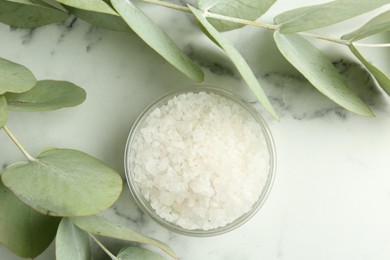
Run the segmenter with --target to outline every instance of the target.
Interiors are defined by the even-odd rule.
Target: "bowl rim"
[[[194,86],[189,86],[183,89],[170,92],[164,95],[155,100],[142,111],[134,122],[129,133],[126,143],[124,157],[124,165],[126,178],[130,192],[139,207],[158,223],[169,230],[183,235],[195,237],[209,237],[223,234],[236,229],[251,219],[257,213],[267,200],[275,180],[276,170],[276,150],[274,140],[267,123],[253,105],[237,94],[217,87],[205,85],[198,85]],[[270,168],[266,182],[261,192],[257,201],[253,204],[251,209],[233,221],[224,226],[209,230],[195,229],[187,229],[168,221],[158,215],[143,196],[141,192],[133,180],[134,173],[130,170],[130,157],[131,147],[138,129],[141,127],[143,122],[154,109],[164,104],[169,100],[181,94],[194,93],[201,93],[199,92],[213,93],[222,96],[231,100],[240,106],[252,115],[252,116],[260,125],[267,144],[269,155]]]

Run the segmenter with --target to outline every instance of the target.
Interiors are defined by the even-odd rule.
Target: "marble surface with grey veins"
[[[105,214],[145,234],[159,239],[169,244],[183,260],[291,259],[298,260],[324,259],[384,260],[390,258],[390,99],[378,88],[370,77],[343,47],[317,41],[313,42],[327,53],[350,84],[373,109],[377,117],[369,118],[357,116],[339,107],[322,96],[289,65],[277,51],[270,32],[254,28],[247,28],[223,34],[232,41],[251,66],[281,118],[279,123],[266,114],[249,91],[236,70],[222,52],[197,30],[190,15],[149,5],[141,5],[143,9],[165,30],[192,59],[202,66],[205,73],[205,84],[228,89],[241,95],[256,106],[269,124],[277,149],[277,176],[268,200],[260,211],[248,222],[236,230],[220,236],[205,238],[187,237],[170,232],[156,223],[136,206],[126,186],[119,202]],[[165,61],[133,34],[114,32],[94,28],[79,19],[71,18],[63,24],[47,26],[32,30],[14,29],[0,23],[0,56],[27,66],[40,79],[69,80],[87,89],[87,100],[80,106],[47,113],[10,113],[8,126],[32,154],[36,154],[45,147],[66,147],[84,151],[102,160],[124,176],[123,156],[126,139],[134,120],[145,107],[161,95],[194,84]],[[24,159],[4,133],[0,131],[0,163],[4,168],[8,163]],[[388,75],[390,74],[390,50],[365,48],[361,51]],[[261,20],[270,21],[275,14],[291,8],[314,3],[307,0],[293,1],[279,0]],[[338,36],[343,28],[353,30],[369,18],[364,16],[321,30],[324,34]],[[113,251],[119,250],[125,243],[104,238],[104,242]],[[0,260],[19,260],[0,245]],[[94,259],[101,260],[109,258],[92,242]],[[36,260],[54,259],[54,244]],[[389,35],[373,39],[377,41],[389,40]]]

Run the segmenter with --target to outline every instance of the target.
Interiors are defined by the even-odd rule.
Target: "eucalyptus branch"
[[[9,129],[5,126],[3,126],[3,129],[4,131],[7,135],[14,143],[20,150],[29,161],[37,161],[37,159],[36,159],[27,152],[27,151],[16,138]]]
[[[90,233],[88,233],[91,238],[99,245],[112,260],[118,260],[118,258],[109,251],[95,236]]]
[[[277,29],[280,26],[273,24],[269,24],[256,21],[249,20],[238,18],[227,16],[222,15],[214,13],[207,11],[204,12],[205,17],[207,17],[231,22],[241,24],[265,28],[273,30]],[[181,11],[191,13],[191,11],[188,7],[175,4],[172,3],[159,0],[140,0],[143,2],[154,4],[172,9]]]
[[[265,23],[258,21],[249,20],[227,16],[214,13],[210,12],[206,10],[202,13],[205,17],[210,18],[241,24],[273,30],[276,30],[280,28],[280,25],[274,24]],[[153,4],[172,9],[189,13],[191,13],[191,11],[188,7],[172,3],[159,0],[140,0],[140,1]],[[334,43],[345,45],[347,46],[353,43],[350,41],[339,39],[307,32],[301,32],[297,34],[304,36],[314,38]],[[354,42],[354,46],[367,47],[390,47],[390,44],[387,43],[383,44],[376,44],[358,43]]]

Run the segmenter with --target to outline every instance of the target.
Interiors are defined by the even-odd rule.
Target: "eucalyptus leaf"
[[[158,254],[150,250],[144,248],[138,247],[134,247],[130,246],[122,249],[117,256],[118,260],[165,260],[165,258]]]
[[[251,70],[249,66],[239,52],[235,49],[233,45],[223,38],[223,37],[205,18],[200,10],[196,9],[191,6],[189,6],[191,10],[198,20],[224,51],[231,60],[238,70],[249,87],[256,97],[270,114],[275,118],[278,119],[278,116],[264,92],[261,87],[257,79]]]
[[[100,216],[94,215],[89,216],[81,217],[74,217],[70,218],[72,222],[76,225],[81,229],[93,234],[134,242],[142,243],[152,245],[157,247],[161,249],[167,253],[172,257],[177,258],[175,252],[167,245],[157,240],[150,238],[138,233],[130,228],[113,223],[107,219]]]
[[[280,33],[294,33],[323,27],[337,23],[359,15],[378,8],[389,3],[389,0],[371,0],[367,1],[345,0],[337,0],[321,4],[308,6],[290,10],[278,15],[273,19],[276,23],[281,25]]]
[[[198,20],[195,20],[195,23],[208,38],[212,41],[213,41],[214,44],[221,48],[223,48],[220,45],[213,37],[206,29]]]
[[[5,94],[3,93],[8,92],[19,93],[24,92],[32,88],[36,83],[36,79],[31,71],[25,67],[21,65],[2,58],[0,56],[0,95]],[[1,0],[0,3],[1,6]]]
[[[383,13],[375,17],[368,22],[360,28],[354,31],[343,36],[342,35],[342,39],[353,41],[355,41],[380,33],[390,31],[390,10],[388,11]]]
[[[349,47],[351,51],[362,63],[367,69],[374,77],[378,83],[387,94],[390,95],[390,78],[375,66],[366,60],[356,48],[352,45],[349,46]]]
[[[6,93],[5,96],[8,102],[9,110],[16,111],[30,111],[30,112],[55,110],[60,108],[76,106],[82,103],[86,97],[85,91],[81,88],[72,83],[66,81],[44,80],[42,81],[38,81],[36,85],[30,90],[26,92],[15,94],[17,93]]]
[[[91,253],[89,241],[89,235],[85,231],[81,230],[76,226],[67,218],[63,218],[61,221],[57,232],[55,244],[56,246],[56,260],[91,260]]]
[[[222,15],[250,20],[255,20],[263,14],[273,5],[276,0],[239,0],[241,1],[233,0],[199,0],[198,5],[201,10],[206,10],[210,12]],[[210,18],[209,21],[212,26],[219,31],[226,31],[236,29],[241,27],[245,25],[236,23],[214,19]]]
[[[0,22],[13,26],[23,28],[34,28],[53,23],[57,23],[65,21],[68,17],[67,13],[56,8],[51,8],[47,6],[34,3],[28,0],[0,0]]]
[[[34,258],[42,253],[51,243],[55,237],[60,218],[51,217],[40,214],[17,199],[8,188],[6,188],[0,180],[0,244],[2,244],[15,254],[24,258]]]
[[[129,32],[131,31],[127,24],[124,21],[120,16],[113,15],[111,14],[94,12],[78,9],[71,7],[67,7],[67,8],[72,14],[94,26],[97,27],[109,30],[123,32]]]
[[[43,214],[55,216],[82,216],[97,213],[109,207],[116,201],[120,194],[122,189],[122,181],[120,176],[114,171],[95,158],[79,151],[67,149],[46,149],[38,155],[35,161],[15,163],[6,168],[1,176],[3,183],[17,195],[22,201]]]
[[[88,11],[96,13],[104,13],[119,16],[105,1],[101,0],[86,0],[82,1],[76,0],[57,0],[59,3],[79,9]]]
[[[130,29],[121,17],[105,2],[101,0],[82,0],[84,1],[76,0],[56,0],[66,6],[72,14],[89,23],[94,26],[110,30],[119,31],[130,31]]]
[[[277,31],[273,34],[278,48],[285,58],[299,71],[306,77],[310,83],[326,96],[341,106],[357,114],[365,116],[373,116],[373,114],[369,107],[348,87],[343,77],[339,73],[330,60],[319,50],[299,35],[282,35]]]
[[[6,123],[8,118],[8,114],[7,101],[4,96],[0,96],[0,130]]]
[[[167,34],[162,31],[157,25],[130,1],[126,0],[111,0],[114,7],[134,32],[142,39],[153,49],[180,71],[192,79],[198,82],[202,81],[204,77],[203,72],[197,64],[196,64],[187,57]]]
[[[53,8],[53,7],[60,10],[64,12],[67,12],[67,10],[60,4],[56,1],[54,0],[29,0],[32,2],[38,5],[47,6],[45,7]]]

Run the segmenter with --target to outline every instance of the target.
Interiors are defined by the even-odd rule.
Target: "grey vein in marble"
[[[79,18],[72,16],[65,21],[61,24],[59,24],[57,25],[60,30],[61,30],[61,34],[58,37],[57,44],[61,43],[66,36],[71,32]]]

